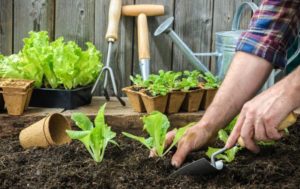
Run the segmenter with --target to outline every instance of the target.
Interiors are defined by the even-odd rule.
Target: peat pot
[[[62,115],[58,113],[53,113],[55,114],[51,114],[39,121],[24,129],[20,132],[19,138],[21,146],[26,149],[26,148],[37,147],[45,147],[43,148],[53,145],[59,145],[69,143],[71,142],[71,140],[68,136],[66,132],[67,129],[71,129],[71,126],[68,120]]]
[[[31,97],[31,92],[33,87],[34,81],[32,80],[15,79],[11,79],[7,78],[8,79],[1,79],[0,82],[0,91],[3,95],[4,102],[7,109],[8,114],[10,115],[14,115],[19,116],[17,115],[22,115],[24,111],[28,105]]]
[[[169,114],[174,113],[178,113],[182,105],[186,95],[186,92],[180,91],[173,91],[169,93],[169,96],[167,106],[166,112]]]
[[[204,89],[200,88],[192,90],[186,92],[186,94],[185,98],[183,102],[182,109],[184,111],[191,112],[195,112],[199,110],[200,104],[202,100],[204,93]]]
[[[149,96],[144,92],[140,92],[142,99],[143,102],[145,106],[147,113],[150,113],[154,111],[158,111],[162,113],[165,113],[168,100],[168,94],[164,96],[154,96],[156,97]]]
[[[135,111],[141,113],[146,112],[146,110],[142,99],[141,96],[140,92],[133,89],[135,87],[133,86],[128,86],[130,87],[126,87],[121,90],[126,94],[131,105],[134,110]]]

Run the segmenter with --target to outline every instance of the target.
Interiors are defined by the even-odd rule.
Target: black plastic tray
[[[3,96],[4,95],[0,94],[0,112],[3,112],[4,110],[4,101]]]
[[[33,92],[30,102],[29,106],[36,107],[60,108],[68,109],[72,109],[91,103],[92,96],[91,93],[92,85],[87,86],[70,90],[62,89],[37,88],[34,89]]]

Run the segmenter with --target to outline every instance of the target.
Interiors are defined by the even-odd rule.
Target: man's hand
[[[187,130],[185,134],[178,143],[177,150],[172,159],[171,164],[177,168],[181,166],[181,165],[184,161],[186,157],[190,152],[198,149],[208,144],[214,136],[213,132],[209,131],[207,127],[198,125],[195,125]],[[166,144],[167,146],[171,144],[176,133],[172,131],[167,134]]]
[[[295,73],[290,76],[254,98],[246,103],[243,107],[239,117],[235,126],[225,146],[228,148],[234,146],[240,136],[243,140],[246,148],[253,152],[257,153],[259,151],[259,147],[255,143],[255,141],[262,141],[279,140],[284,134],[276,129],[282,120],[292,111],[296,108],[299,103],[299,88],[290,83],[295,79],[293,76]]]

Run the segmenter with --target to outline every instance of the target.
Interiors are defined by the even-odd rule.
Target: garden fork
[[[112,84],[114,94],[122,105],[125,106],[126,104],[121,98],[118,93],[115,80],[114,74],[112,68],[110,67],[110,63],[112,51],[112,47],[115,41],[116,42],[118,38],[118,27],[121,14],[121,8],[122,4],[121,0],[111,0],[110,6],[109,9],[109,14],[108,27],[106,35],[106,39],[108,42],[108,52],[105,66],[102,69],[94,85],[91,93],[94,94],[96,87],[97,87],[101,77],[104,72],[105,72],[104,86],[104,94],[107,101],[109,101],[110,100],[107,88],[108,84],[108,78],[109,76]]]

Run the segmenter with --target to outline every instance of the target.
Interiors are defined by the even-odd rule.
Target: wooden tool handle
[[[118,38],[118,32],[119,24],[121,13],[122,1],[120,0],[111,0],[110,3],[109,9],[108,22],[108,26],[106,35],[106,39],[109,41],[116,41]]]
[[[290,113],[279,125],[277,128],[280,132],[281,131],[289,127],[295,123],[296,123],[297,119],[297,117],[294,113]],[[240,137],[239,136],[238,143],[241,147],[245,147],[245,144],[242,138]]]
[[[162,5],[149,5],[143,4],[145,5],[127,5],[122,7],[122,15],[127,16],[137,16],[142,13],[146,15],[147,16],[159,16],[164,15],[164,6]]]
[[[138,43],[139,59],[150,59],[149,41],[148,26],[147,21],[147,17],[145,14],[141,14],[137,17],[138,33]]]

